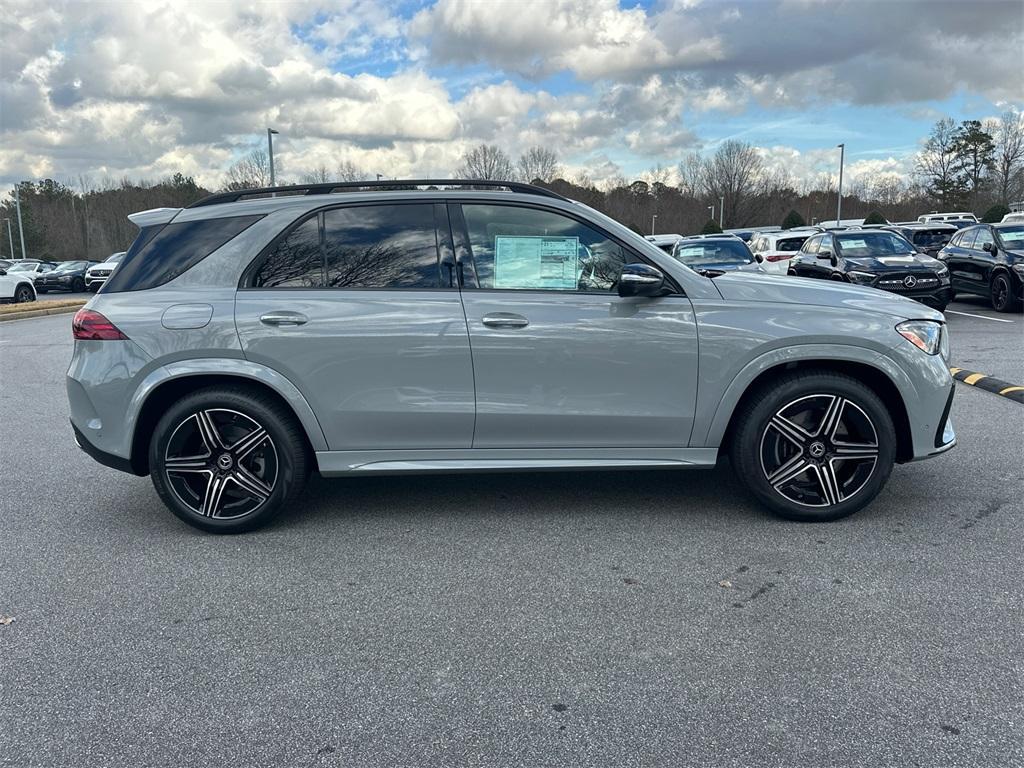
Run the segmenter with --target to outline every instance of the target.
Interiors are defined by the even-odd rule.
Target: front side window
[[[984,250],[984,246],[987,244],[991,245],[993,242],[993,238],[991,230],[986,227],[984,227],[979,230],[979,234],[974,247],[979,250]]]
[[[546,210],[487,204],[464,204],[462,208],[467,228],[470,246],[480,289],[499,289],[578,291],[610,291],[616,287],[623,265],[635,260],[629,252],[606,235],[574,219]]]
[[[826,234],[820,239],[817,251],[818,254],[825,253],[833,253],[833,236],[830,234]]]
[[[979,234],[979,230],[975,229],[971,229],[963,233],[959,246],[966,249],[971,249],[975,247],[976,240]]]
[[[278,241],[252,274],[250,285],[257,288],[436,288],[440,286],[435,223],[432,203],[409,205],[371,205],[330,209],[311,216]]]
[[[818,236],[809,238],[803,245],[801,249],[803,253],[810,255],[816,255],[822,237]]]

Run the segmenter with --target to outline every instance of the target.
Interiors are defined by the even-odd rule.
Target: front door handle
[[[483,317],[481,322],[486,326],[494,328],[523,328],[529,326],[529,321],[524,317],[520,315],[512,313],[499,312],[487,314]]]
[[[264,324],[273,326],[302,325],[308,322],[308,317],[301,313],[290,311],[278,311],[264,314],[260,318],[260,322]]]

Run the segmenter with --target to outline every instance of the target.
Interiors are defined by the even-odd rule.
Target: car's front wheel
[[[860,510],[876,497],[889,477],[895,458],[896,435],[890,414],[874,391],[850,376],[827,371],[787,373],[754,393],[742,406],[731,441],[731,459],[738,476],[758,499],[779,515],[793,520],[819,522],[836,520]]]
[[[31,287],[23,284],[16,288],[14,296],[14,303],[24,303],[34,301],[35,295]]]
[[[308,473],[308,458],[301,428],[290,413],[274,399],[245,387],[218,387],[199,390],[187,396],[169,408],[156,426],[150,445],[149,458],[152,482],[161,498],[174,514],[191,525],[214,533],[237,533],[255,529],[272,521],[300,492]]]
[[[79,277],[75,277],[72,283],[71,290],[74,292],[85,292],[85,283],[83,279]]]
[[[1013,295],[1009,275],[1004,272],[998,272],[991,278],[990,289],[990,299],[993,309],[999,312],[1010,312],[1015,311],[1018,307]]]

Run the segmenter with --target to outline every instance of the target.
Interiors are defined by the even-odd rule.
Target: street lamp
[[[719,225],[720,229],[724,227],[724,195],[720,197],[719,217],[720,217]]]
[[[713,205],[706,206],[710,213],[710,220],[714,221],[714,212],[715,208],[714,205]]]
[[[836,225],[841,226],[842,185],[843,183],[843,172],[845,148],[845,143],[837,145],[841,150],[838,189],[837,216]]]
[[[383,178],[384,178],[383,174],[380,173],[376,173],[376,179],[378,182]]]
[[[278,131],[268,127],[267,131],[269,164],[270,182],[270,186],[272,187],[276,186],[273,151],[273,143],[272,136],[279,133]]]
[[[26,259],[26,255],[24,239],[22,216],[20,208],[20,195],[17,183],[14,187],[16,210],[19,227],[19,235],[21,247],[22,259]],[[13,247],[12,249],[12,259],[13,257]]]
[[[658,217],[657,214],[652,214],[651,229],[651,235],[653,236],[655,233],[655,222]]]

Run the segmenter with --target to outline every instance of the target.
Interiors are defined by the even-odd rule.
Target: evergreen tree
[[[782,222],[781,226],[785,230],[796,228],[805,227],[806,223],[803,217],[795,210],[791,209]]]

